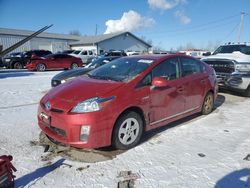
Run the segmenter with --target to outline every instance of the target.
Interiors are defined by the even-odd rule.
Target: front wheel
[[[22,69],[23,67],[23,65],[19,62],[15,62],[13,66],[14,69]]]
[[[201,112],[203,115],[206,115],[212,112],[214,104],[214,100],[213,93],[209,92],[208,92],[204,100]]]
[[[44,64],[40,63],[36,66],[36,70],[39,71],[45,71],[46,70],[46,66]]]
[[[112,144],[116,149],[120,149],[124,150],[129,149],[137,145],[139,142],[143,132],[143,122],[141,116],[137,113],[132,111],[122,115],[117,121],[114,128],[112,138]]]
[[[77,63],[72,63],[71,68],[71,69],[75,69],[78,68],[78,64]]]

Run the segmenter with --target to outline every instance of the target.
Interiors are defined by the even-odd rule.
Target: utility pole
[[[241,12],[240,22],[239,27],[237,38],[238,44],[240,41],[240,40],[242,29],[244,18],[244,16],[247,14],[245,12]]]
[[[95,32],[95,37],[97,35],[98,31],[98,25],[96,23]]]

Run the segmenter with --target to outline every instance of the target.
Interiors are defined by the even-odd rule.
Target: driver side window
[[[179,63],[178,58],[172,58],[163,62],[158,65],[152,70],[152,74],[153,78],[158,77],[162,77],[166,79],[167,80],[173,80],[179,78]]]

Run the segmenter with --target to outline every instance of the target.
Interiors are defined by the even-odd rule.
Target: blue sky
[[[168,50],[171,48],[175,49],[179,47],[192,46],[198,48],[206,48],[230,41],[236,41],[240,20],[240,12],[244,11],[248,13],[244,18],[243,27],[241,37],[242,42],[250,42],[250,4],[250,0],[70,0],[40,0],[0,0],[0,27],[32,30],[36,30],[46,25],[55,24],[47,32],[68,34],[71,30],[79,30],[84,35],[94,35],[96,24],[98,25],[98,34],[100,34],[118,31],[122,29],[131,31],[139,37],[143,36],[148,40],[152,40],[154,46]]]

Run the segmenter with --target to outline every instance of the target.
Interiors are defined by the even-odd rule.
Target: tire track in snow
[[[35,103],[31,103],[18,105],[10,106],[0,107],[0,109],[6,109],[15,108],[27,106],[37,105],[39,103],[37,102]]]

